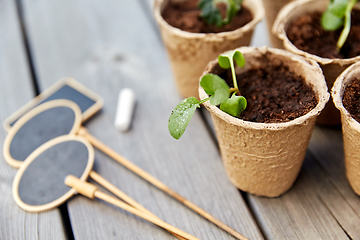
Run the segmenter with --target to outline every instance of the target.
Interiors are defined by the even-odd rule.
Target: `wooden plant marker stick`
[[[64,179],[70,175],[77,177],[69,183],[74,182],[81,186],[77,190],[86,196],[94,198],[92,191],[97,188],[93,185],[84,183],[90,174],[112,190],[117,190],[117,193],[134,204],[138,204],[137,203],[99,175],[92,171],[94,160],[94,148],[89,141],[82,137],[70,134],[57,137],[43,144],[30,154],[22,164],[14,179],[13,188],[13,194],[15,202],[23,209],[30,212],[36,212],[45,211],[56,207],[65,202],[76,193],[76,189],[68,186],[64,184]],[[164,228],[182,240],[188,240],[188,237],[171,232],[172,229],[166,225]],[[142,207],[146,213],[141,212],[151,218],[157,219],[157,225],[160,221],[163,227],[163,221],[149,213],[149,211]],[[121,202],[117,197],[116,200],[135,210],[131,205]]]
[[[215,224],[221,228],[235,237],[241,240],[248,240],[248,239],[216,218],[194,204],[174,191],[158,180],[145,171],[140,168],[113,150],[101,142],[89,133],[85,127],[81,126],[78,132],[78,135],[85,137],[92,145],[123,165],[124,166],[152,184],[158,188],[165,192],[185,205],[202,216]]]
[[[107,194],[97,190],[96,186],[90,183],[81,181],[80,179],[72,175],[68,175],[65,180],[65,184],[73,188],[78,192],[83,195],[91,199],[97,198],[112,204],[125,210],[144,219],[157,225],[165,229],[183,237],[190,240],[199,240],[199,239],[172,226],[166,223],[161,220],[138,210],[123,202],[118,199]]]
[[[159,220],[160,220],[158,217],[141,205],[133,199],[119,189],[104,178],[100,175],[94,171],[91,171],[89,174],[90,177],[99,184],[101,185],[128,204],[133,207],[142,212]],[[174,233],[170,232],[171,233],[177,238],[182,240],[186,239]]]

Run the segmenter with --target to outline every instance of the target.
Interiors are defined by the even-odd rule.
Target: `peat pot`
[[[283,48],[283,44],[281,40],[277,38],[277,36],[272,33],[272,27],[278,13],[283,6],[292,1],[293,0],[275,0],[277,1],[271,0],[262,0],[265,9],[266,9],[265,13],[267,26],[270,40],[272,46],[278,48],[282,49]]]
[[[324,58],[303,51],[294,46],[287,36],[286,31],[291,22],[304,13],[318,11],[323,12],[326,10],[329,0],[298,0],[289,3],[282,8],[277,17],[274,23],[273,32],[279,39],[283,41],[284,48],[294,53],[316,61],[322,69],[329,89],[331,89],[336,78],[348,67],[352,64],[360,60],[360,56],[344,59],[334,58],[336,59]],[[339,111],[335,107],[332,101],[329,101],[321,115],[318,118],[317,123],[326,126],[335,126],[341,124],[340,115]]]
[[[340,111],[341,115],[342,127],[344,143],[345,161],[346,171],[347,178],[351,186],[356,193],[360,196],[360,123],[356,121],[344,107],[343,104],[343,95],[345,90],[347,86],[355,77],[360,78],[360,61],[345,70],[336,80],[332,89],[332,93],[333,101],[335,105]]]
[[[231,116],[222,111],[217,107],[205,101],[204,105],[211,114],[214,124],[223,162],[228,176],[232,183],[238,188],[242,190],[259,196],[276,197],[286,192],[292,186],[300,171],[309,141],[315,124],[316,118],[324,107],[329,98],[329,94],[327,88],[321,69],[315,61],[309,60],[284,50],[264,47],[260,48],[244,47],[236,49],[243,53],[246,62],[245,67],[236,69],[237,75],[252,68],[260,66],[266,62],[264,60],[265,56],[276,61],[282,61],[290,70],[303,77],[307,83],[312,86],[318,100],[318,104],[308,113],[289,122],[277,123],[257,123],[242,120]],[[208,73],[218,68],[218,62],[215,60],[208,64],[204,74]],[[199,90],[200,100],[209,97],[200,86]]]
[[[217,33],[192,33],[178,29],[168,24],[163,18],[161,14],[169,0],[156,0],[154,4],[154,12],[155,18],[160,28],[162,38],[166,47],[172,68],[178,90],[183,97],[188,97],[193,96],[198,97],[198,80],[207,64],[221,53],[241,46],[249,46],[253,32],[257,23],[263,19],[264,13],[261,0],[243,0],[243,6],[249,9],[253,17],[251,21],[242,27],[233,31]]]

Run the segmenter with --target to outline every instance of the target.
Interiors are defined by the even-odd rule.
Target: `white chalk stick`
[[[133,115],[133,113],[136,101],[136,97],[134,92],[133,90],[128,88],[125,88],[121,90],[119,94],[117,107],[115,120],[114,124],[116,128],[120,131],[124,132],[129,130],[128,129],[130,128]]]

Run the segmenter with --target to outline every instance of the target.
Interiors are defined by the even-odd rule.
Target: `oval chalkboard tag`
[[[22,209],[31,212],[45,211],[58,206],[74,195],[75,190],[65,185],[64,181],[67,176],[71,174],[79,178],[83,181],[86,180],[93,166],[94,160],[94,150],[91,144],[83,137],[72,135],[67,135],[58,137],[44,144],[35,150],[23,163],[16,175],[13,184],[13,195],[16,202]]]
[[[5,159],[11,166],[19,168],[25,159],[37,148],[48,141],[56,137],[69,134],[76,134],[80,126],[82,117],[80,108],[72,101],[62,99],[60,100],[53,100],[40,105],[27,113],[17,121],[10,131],[5,140],[3,150]]]

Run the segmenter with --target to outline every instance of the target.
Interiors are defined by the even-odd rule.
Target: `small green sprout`
[[[202,10],[200,15],[208,24],[213,25],[220,27],[227,24],[231,22],[232,19],[240,9],[241,7],[242,0],[200,0],[198,4],[198,8]],[[221,3],[225,4],[227,8],[226,16],[223,20],[219,9],[216,5],[218,4]]]
[[[213,74],[205,74],[200,81],[200,85],[210,97],[207,98],[200,101],[194,97],[190,97],[180,102],[174,109],[169,117],[168,126],[169,131],[172,137],[179,139],[183,134],[197,108],[200,108],[200,104],[208,101],[215,106],[220,105],[221,110],[235,117],[239,117],[242,111],[246,110],[247,102],[243,96],[240,96],[240,92],[238,88],[235,71],[234,61],[239,67],[243,67],[245,64],[245,60],[243,54],[238,51],[231,51],[219,56],[218,59],[219,64],[222,68],[231,69],[234,87],[235,88],[230,88],[225,81],[217,75]]]
[[[334,31],[342,27],[343,29],[337,43],[337,49],[340,50],[344,44],[349,34],[351,26],[351,12],[354,6],[358,0],[331,0],[326,10],[323,14],[321,18],[321,24],[324,29],[328,31]]]

